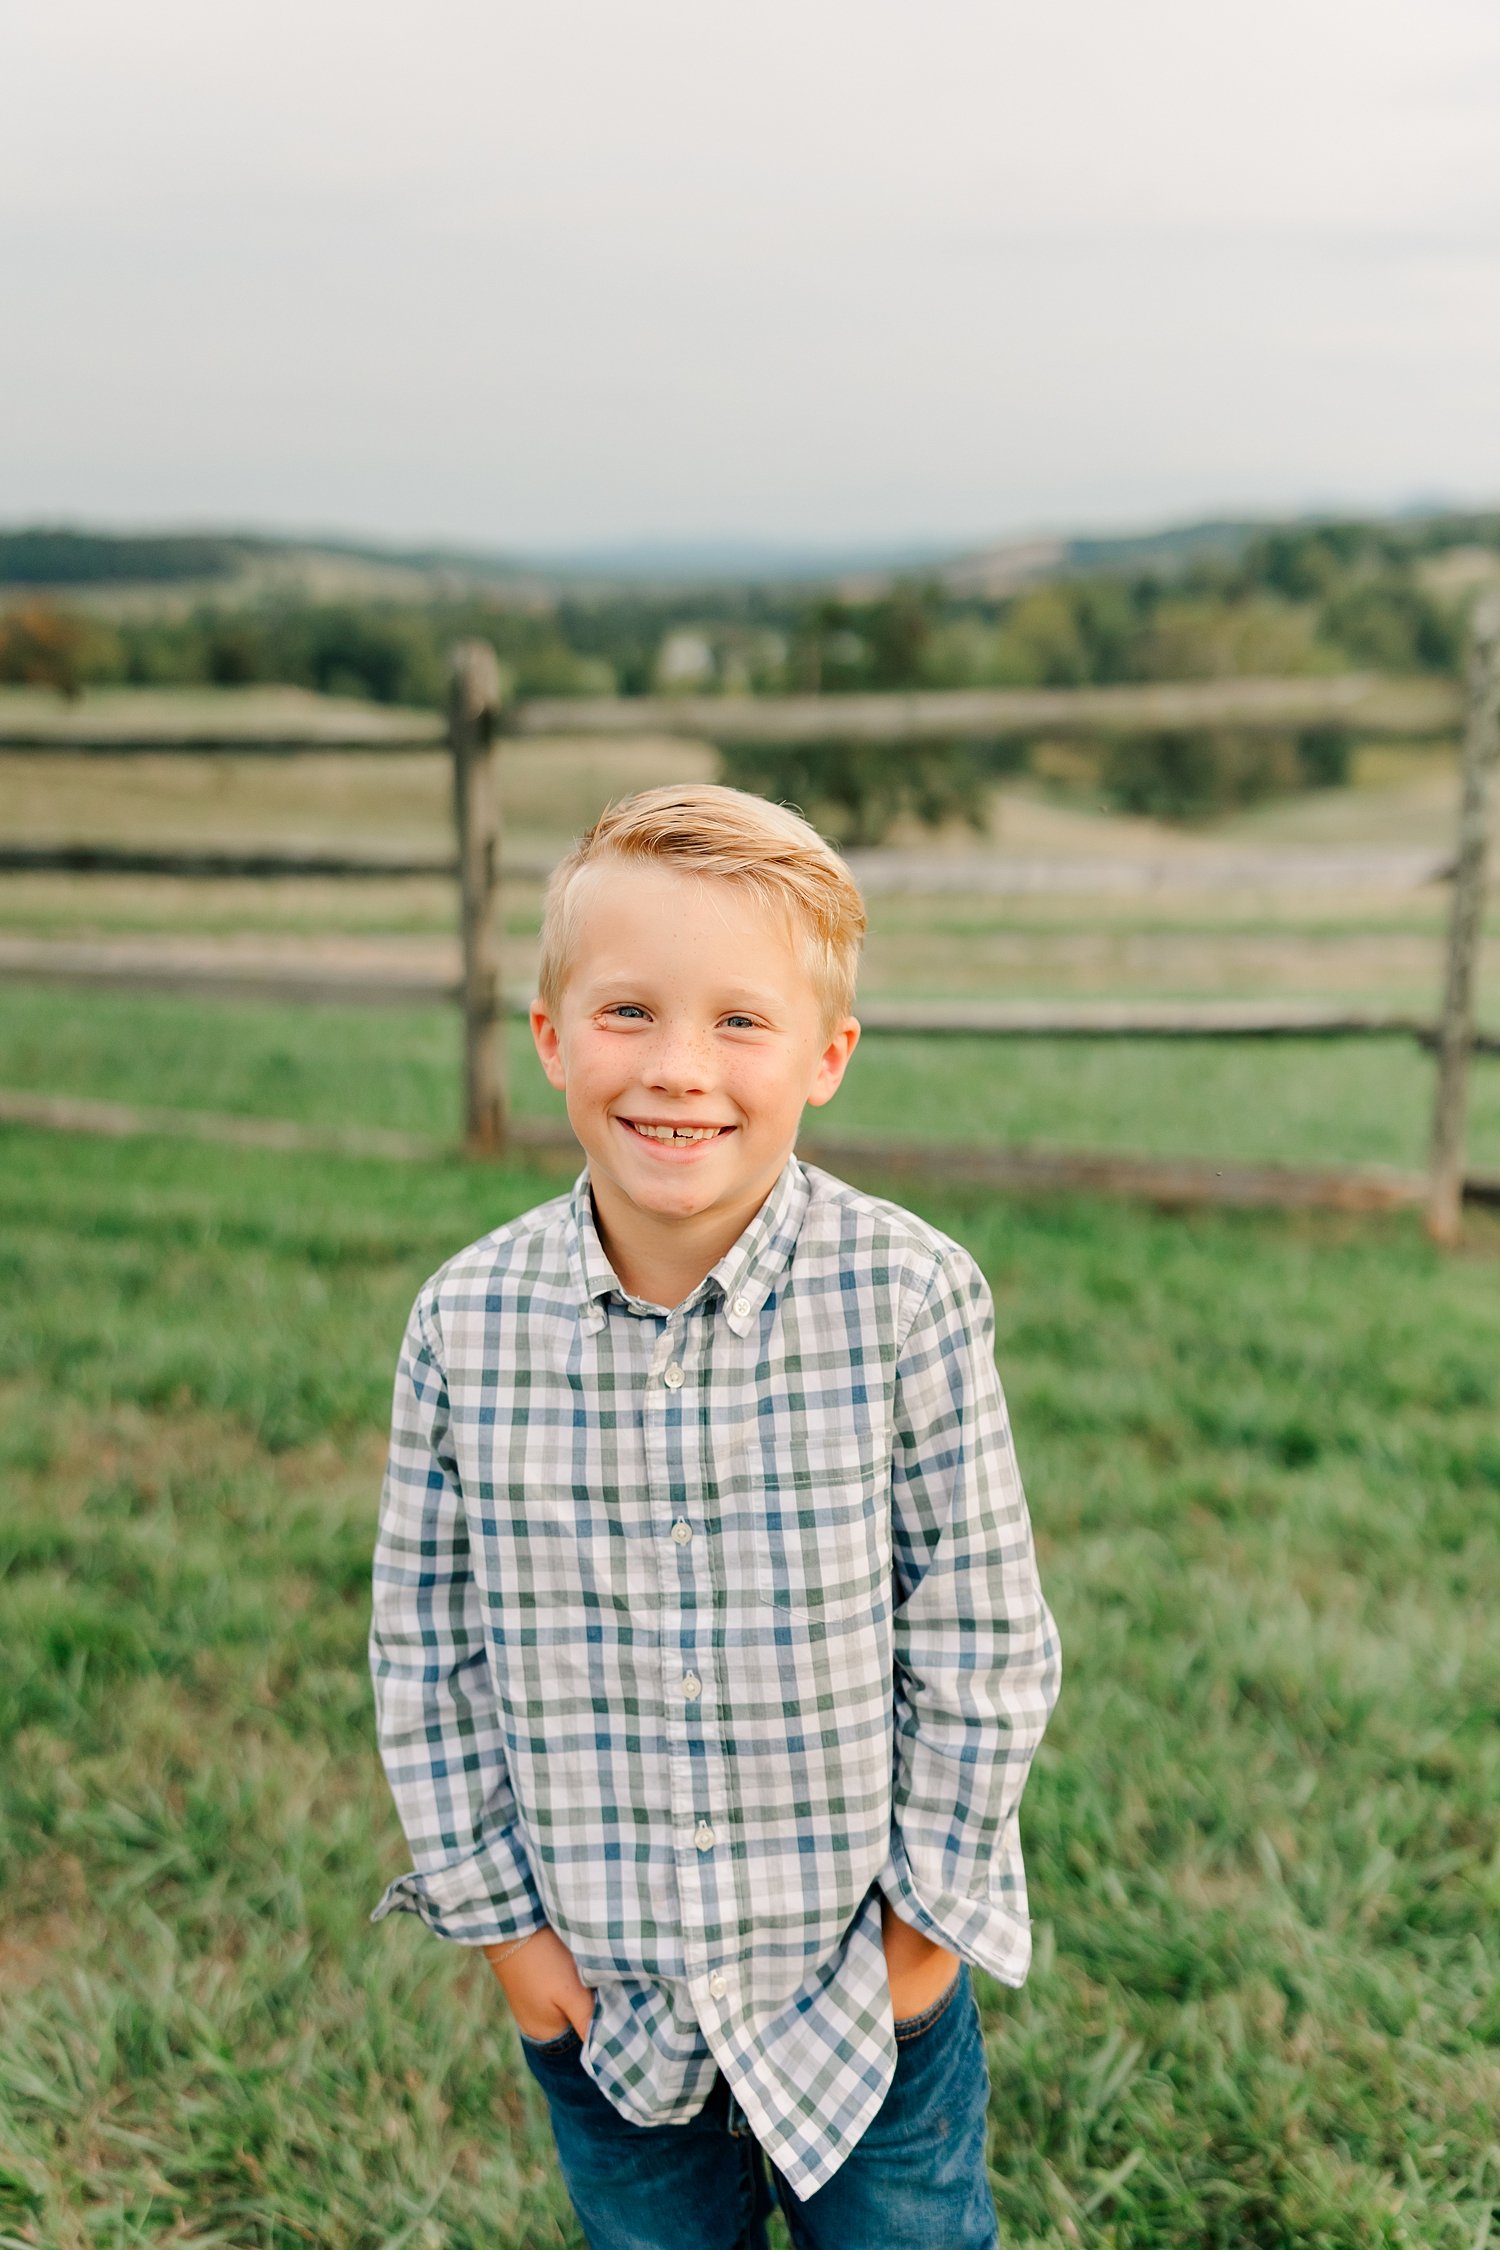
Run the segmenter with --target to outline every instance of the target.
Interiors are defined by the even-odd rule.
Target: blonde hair
[[[718,784],[669,785],[644,791],[608,807],[552,873],[544,903],[538,984],[539,998],[550,1014],[556,1012],[571,963],[577,919],[572,906],[578,875],[605,861],[649,862],[734,883],[780,913],[802,938],[809,974],[822,1002],[827,1030],[852,1013],[858,958],[867,920],[862,897],[844,862],[799,813],[746,792]]]

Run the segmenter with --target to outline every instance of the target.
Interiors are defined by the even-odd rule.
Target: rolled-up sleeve
[[[448,1385],[427,1290],[414,1305],[397,1363],[390,1443],[373,1565],[373,1603],[369,1647],[379,1750],[414,1865],[389,1885],[368,1918],[373,1923],[398,1910],[415,1912],[439,1937],[475,1946],[529,1933],[545,1920],[518,1823],[487,1661],[479,1586],[473,1574],[463,1498],[451,1443]]]
[[[1019,1808],[1026,1777],[1060,1690],[1061,1662],[1057,1629],[1042,1592],[1004,1395],[993,1357],[994,1313],[988,1285],[969,1255],[954,1245],[938,1262],[898,1356],[892,1494],[895,1595],[895,1717],[892,1837],[879,1887],[900,1918],[1013,1986],[1025,1981],[1031,1950],[1029,1911],[1019,1835]]]

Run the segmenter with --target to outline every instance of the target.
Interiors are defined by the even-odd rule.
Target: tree
[[[994,766],[984,745],[933,741],[878,743],[837,739],[785,747],[738,743],[722,747],[722,777],[731,785],[780,802],[793,803],[843,846],[868,847],[885,841],[898,819],[908,813],[930,828],[959,818],[980,832],[987,826],[987,783]]]
[[[69,700],[77,700],[88,680],[112,676],[120,667],[119,642],[107,627],[40,602],[29,602],[0,619],[0,680],[13,684],[52,688]]]

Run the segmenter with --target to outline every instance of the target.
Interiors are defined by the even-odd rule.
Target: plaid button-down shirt
[[[1031,1944],[1017,1805],[1060,1682],[1059,1642],[1041,1588],[993,1350],[991,1296],[970,1255],[930,1225],[792,1158],[760,1213],[699,1287],[671,1311],[629,1296],[608,1266],[586,1183],[489,1234],[447,1262],[417,1295],[400,1358],[374,1568],[370,1655],[380,1750],[415,1865],[389,1885],[369,1919],[409,1909],[442,1938],[478,1946],[552,1925],[596,1996],[581,2065],[626,2118],[656,2126],[695,2116],[721,2066],[760,2142],[801,2197],[827,2182],[887,2093],[897,2059],[879,1904],[1012,1986],[1026,1977]]]

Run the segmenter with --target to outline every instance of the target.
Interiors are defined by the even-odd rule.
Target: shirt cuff
[[[997,1868],[986,1893],[974,1897],[918,1885],[900,1842],[894,1838],[890,1854],[878,1880],[880,1891],[900,1920],[1013,1988],[1025,1983],[1031,1962],[1032,1936],[1022,1877],[1019,1886],[1016,1873]]]
[[[548,1920],[529,1869],[518,1852],[502,1836],[467,1858],[427,1874],[413,1869],[391,1881],[367,1919],[373,1924],[398,1911],[414,1912],[438,1937],[474,1947],[530,1935]]]

